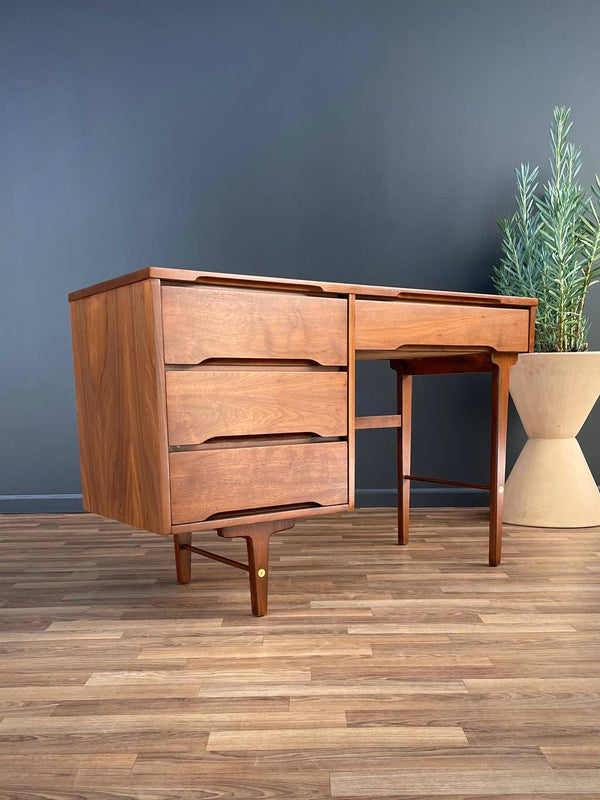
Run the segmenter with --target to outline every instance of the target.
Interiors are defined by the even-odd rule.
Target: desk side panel
[[[168,455],[159,280],[147,279],[70,302],[83,500],[86,510],[161,534],[171,533],[168,469]]]

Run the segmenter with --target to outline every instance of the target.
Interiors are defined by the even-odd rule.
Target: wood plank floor
[[[269,617],[251,617],[246,574],[221,564],[194,557],[192,583],[182,587],[175,583],[171,541],[90,515],[1,516],[0,525],[0,799],[179,800],[301,798],[498,798],[550,800],[600,797],[600,529],[546,530],[505,526],[504,564],[495,569],[487,567],[487,523],[483,509],[416,509],[412,515],[412,542],[406,549],[396,546],[394,511],[373,509],[299,522],[294,531],[273,537]],[[211,532],[194,535],[194,544],[244,561],[243,543],[220,540]]]

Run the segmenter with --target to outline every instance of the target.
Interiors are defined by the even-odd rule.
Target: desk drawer
[[[346,372],[249,370],[219,370],[203,369],[166,372],[166,384],[169,445],[199,444],[215,437],[226,437],[291,433],[307,433],[325,437],[347,435],[347,377]]]
[[[212,515],[298,504],[313,503],[324,506],[345,504],[348,500],[347,442],[328,442],[326,443],[263,446],[179,452],[170,454],[172,524],[178,524],[204,521]]]
[[[406,345],[476,346],[492,348],[499,351],[524,352],[528,351],[529,329],[529,309],[501,308],[482,306],[463,306],[440,303],[425,303],[359,300],[356,303],[356,333],[355,346],[357,350],[394,350]]]
[[[344,299],[315,297],[292,293],[263,292],[211,287],[192,287],[162,286],[162,297],[165,361],[170,364],[197,364],[210,359],[268,359],[309,360],[324,365],[347,365],[347,304]]]

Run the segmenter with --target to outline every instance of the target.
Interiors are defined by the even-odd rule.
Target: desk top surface
[[[151,266],[69,293],[69,302],[101,292],[150,278],[200,285],[215,285],[256,289],[266,289],[328,295],[351,295],[372,299],[393,299],[409,301],[455,303],[453,304],[530,307],[537,305],[538,299],[485,294],[439,291],[304,280],[285,278],[254,276],[187,269],[157,267]]]

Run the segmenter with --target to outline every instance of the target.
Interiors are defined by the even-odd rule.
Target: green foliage
[[[548,352],[586,351],[589,325],[583,310],[589,289],[600,277],[600,180],[597,174],[590,193],[585,192],[577,182],[582,163],[581,150],[567,139],[573,123],[569,121],[570,109],[556,106],[551,133],[551,175],[540,196],[536,195],[538,167],[531,169],[528,164],[521,164],[516,171],[517,182],[516,209],[512,217],[498,221],[502,234],[502,257],[499,265],[494,268],[492,280],[495,288],[500,294],[537,297],[539,301],[536,317],[536,351]]]

